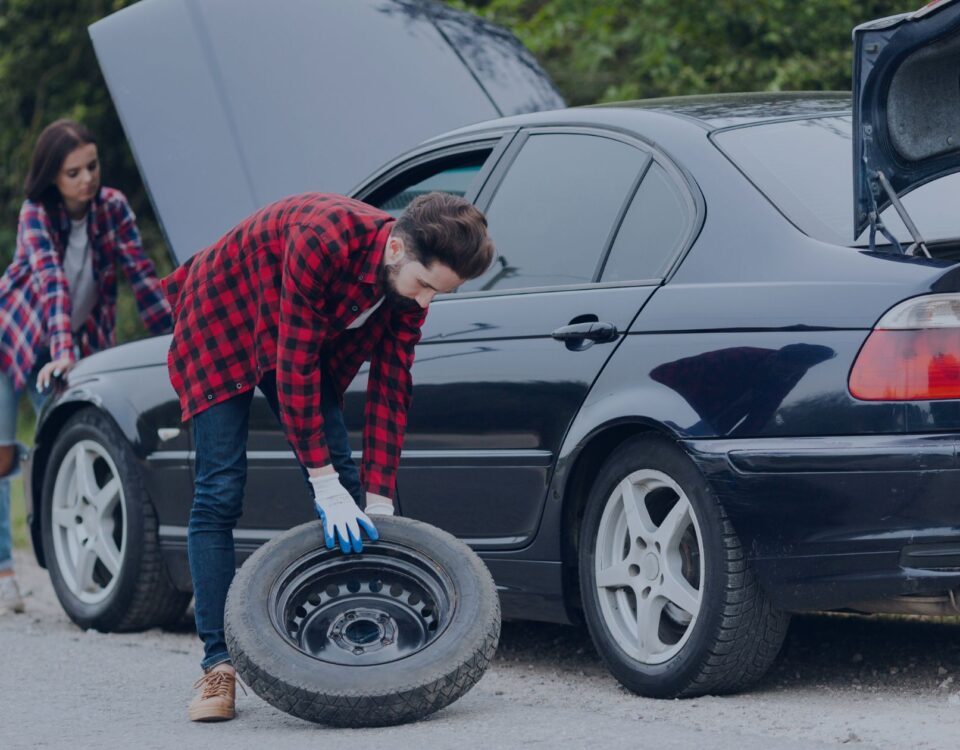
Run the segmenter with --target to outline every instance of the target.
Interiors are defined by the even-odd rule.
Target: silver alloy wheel
[[[52,507],[53,544],[59,570],[71,593],[85,604],[98,604],[109,595],[117,583],[127,541],[125,497],[117,468],[112,458],[100,444],[91,440],[81,440],[71,447],[58,468],[53,490]]]
[[[644,469],[632,473],[619,483],[607,500],[597,530],[594,570],[601,612],[606,625],[617,644],[632,658],[646,664],[660,664],[675,656],[682,648],[693,629],[701,608],[704,565],[702,538],[695,511],[681,487],[663,472]]]

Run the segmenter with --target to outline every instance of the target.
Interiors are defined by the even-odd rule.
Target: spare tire
[[[269,541],[246,561],[232,583],[226,604],[225,631],[228,649],[240,678],[259,696],[277,708],[302,719],[343,727],[374,727],[415,721],[452,703],[468,691],[483,675],[496,649],[500,630],[500,606],[493,579],[478,555],[453,536],[427,524],[401,517],[376,517],[380,540],[365,543],[362,554],[347,554],[325,548],[320,521],[305,523]]]

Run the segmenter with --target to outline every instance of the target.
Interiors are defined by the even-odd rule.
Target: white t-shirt
[[[71,220],[71,228],[68,242],[63,261],[63,268],[67,281],[71,303],[71,330],[76,331],[81,327],[91,312],[96,302],[97,294],[92,268],[92,255],[87,226],[87,217],[79,220]]]
[[[358,328],[362,326],[368,319],[380,306],[383,302],[384,298],[382,296],[377,302],[367,309],[362,312],[347,326],[347,330]]]

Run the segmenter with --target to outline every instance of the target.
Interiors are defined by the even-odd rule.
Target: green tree
[[[857,23],[908,10],[922,3],[885,0],[856,1],[850,0],[594,0],[450,0],[451,5],[473,11],[512,30],[539,59],[571,105],[636,98],[737,91],[849,90],[851,75],[851,30]]]

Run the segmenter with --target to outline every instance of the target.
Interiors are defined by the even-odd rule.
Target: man
[[[192,419],[196,457],[195,493],[188,529],[188,555],[194,587],[197,631],[204,644],[200,692],[188,708],[191,721],[219,721],[235,717],[235,674],[225,644],[223,626],[225,600],[235,569],[232,531],[241,513],[245,480],[248,418],[254,387],[259,387],[279,420],[311,487],[328,549],[338,544],[344,553],[362,551],[361,528],[375,541],[378,533],[367,514],[392,514],[395,482],[411,392],[410,368],[428,306],[436,294],[449,292],[487,269],[494,253],[483,214],[465,200],[438,192],[416,198],[398,220],[368,205],[336,195],[310,193],[284,198],[252,215],[163,280],[176,320],[168,361],[171,381],[180,398],[183,420]],[[354,466],[341,410],[342,395],[362,363],[371,361],[366,398],[362,472]]]

